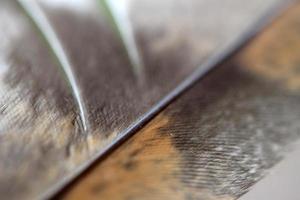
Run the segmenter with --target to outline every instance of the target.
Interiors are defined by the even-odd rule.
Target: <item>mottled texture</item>
[[[294,85],[290,85],[291,79],[300,79],[299,69],[300,29],[297,25],[300,20],[300,6],[299,4],[284,15],[265,31],[244,50],[229,61],[211,72],[202,80],[168,107],[145,127],[103,160],[93,167],[71,186],[60,195],[61,199],[75,199],[79,198],[97,199],[101,198],[106,199],[235,199],[239,197],[264,176],[268,170],[281,160],[286,154],[291,146],[300,139],[300,110],[299,106],[300,98],[300,89]],[[282,76],[266,72],[276,70],[280,71]],[[290,55],[287,61],[285,55]]]
[[[191,75],[197,67],[216,55],[216,50],[225,50],[261,16],[279,0],[256,1],[237,0],[223,1],[218,4],[214,1],[202,0],[202,5],[195,0],[186,3],[182,1],[165,3],[155,1],[157,9],[162,10],[167,9],[172,19],[172,24],[162,16],[161,24],[157,26],[156,22],[138,21],[140,14],[133,8],[141,6],[137,2],[133,2],[130,8],[130,19],[145,66],[140,77],[135,74],[120,40],[105,17],[96,1],[90,0],[73,1],[65,0],[56,1],[50,0],[25,1],[29,4],[38,3],[42,12],[46,15],[54,32],[57,36],[69,61],[81,94],[88,116],[89,129],[83,131],[79,114],[80,110],[74,94],[74,88],[70,87],[70,79],[63,70],[59,59],[53,50],[51,42],[47,38],[45,32],[32,17],[32,13],[18,5],[17,1],[3,0],[0,3],[0,105],[1,110],[0,129],[0,198],[11,199],[30,199],[40,197],[76,175],[79,169],[112,144],[131,125],[136,122],[185,79]],[[137,9],[145,12],[144,17],[152,18],[154,13],[146,11],[150,7]],[[192,12],[181,12],[182,5],[191,8]],[[156,14],[156,19],[162,14]]]
[[[84,102],[87,106],[92,132],[109,135],[113,132],[119,132],[131,124],[151,107],[173,89],[198,67],[218,50],[226,47],[234,41],[254,23],[271,6],[279,0],[271,0],[263,2],[257,1],[244,1],[230,0],[226,2],[219,2],[202,0],[176,1],[134,1],[129,4],[129,10],[131,18],[131,24],[135,32],[136,38],[144,65],[143,74],[137,78],[118,37],[105,19],[99,5],[92,3],[85,3],[89,9],[79,12],[67,4],[50,3],[46,0],[38,0],[42,6],[54,27],[71,60],[81,89],[84,97]],[[253,12],[258,14],[253,16]],[[226,21],[221,19],[226,17]]]
[[[1,15],[0,24],[1,31],[0,36],[1,41],[0,44],[0,106],[1,110],[0,115],[0,190],[1,198],[7,198],[16,199],[21,196],[27,198],[28,191],[32,191],[35,188],[48,187],[51,182],[57,177],[61,176],[67,167],[57,163],[63,159],[67,163],[66,155],[68,146],[76,132],[76,112],[71,94],[60,73],[43,40],[32,27],[30,22],[20,11],[12,1],[6,1],[2,0],[0,8]],[[53,172],[52,162],[58,164]],[[47,181],[37,181],[35,180],[49,180]]]

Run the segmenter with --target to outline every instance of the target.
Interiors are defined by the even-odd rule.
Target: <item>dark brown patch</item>
[[[257,39],[245,50],[235,58],[212,72],[189,91],[171,105],[142,130],[131,138],[123,145],[76,183],[62,195],[65,199],[74,199],[80,195],[87,198],[130,199],[163,199],[167,198],[184,199],[235,199],[247,192],[248,188],[261,179],[269,169],[285,156],[288,147],[300,138],[300,126],[298,122],[300,117],[300,110],[298,105],[300,100],[300,89],[292,89],[283,82],[256,69],[261,60],[252,57],[253,53],[274,43],[279,38],[275,37],[265,37],[272,33],[286,31],[286,37],[282,38],[282,48],[265,52],[261,59],[267,57],[280,63],[280,52],[291,52],[291,55],[297,55],[299,48],[289,48],[289,44],[284,42],[284,38],[288,40],[292,38],[297,44],[300,40],[299,34],[294,34],[293,31],[299,33],[298,27],[290,22],[298,19],[300,14],[299,5],[284,16]],[[132,171],[125,170],[122,163],[128,160],[133,160],[139,163],[138,168]],[[288,74],[300,65],[295,65],[293,56],[289,63],[276,65],[279,71],[283,68],[289,68]],[[105,184],[107,188],[96,195],[89,193],[89,188],[99,183]],[[133,152],[142,147],[144,149],[132,157]],[[286,29],[280,29],[282,23],[286,25]],[[271,67],[274,62],[264,62]],[[164,119],[168,119],[167,123],[161,123]],[[108,174],[107,178],[97,179]],[[149,187],[149,180],[151,180],[151,187]],[[251,57],[251,60],[243,59]],[[251,61],[244,65],[245,61]]]
[[[44,5],[42,0],[38,1],[43,7],[70,60],[89,115],[90,130],[83,134],[78,123],[78,109],[74,103],[68,83],[45,41],[36,28],[16,5],[15,1],[3,0],[0,4],[0,16],[9,13],[9,17],[0,19],[1,34],[0,55],[0,66],[9,69],[3,74],[1,70],[0,99],[2,111],[0,123],[0,168],[2,172],[0,176],[0,197],[12,199],[33,199],[60,184],[64,178],[74,175],[76,171],[98,153],[113,143],[120,134],[147,112],[162,98],[195,70],[201,64],[215,54],[215,50],[227,46],[230,41],[235,39],[260,15],[277,0],[251,1],[230,0],[230,5],[217,0],[205,1],[204,6],[197,0],[170,2],[166,4],[159,3],[160,14],[155,16],[146,8],[133,11],[131,19],[146,67],[143,78],[136,77],[119,40],[96,7],[88,8],[88,11],[72,9],[72,7],[52,7]],[[135,157],[149,148],[157,153],[161,150],[154,147],[157,142],[155,137],[152,141],[130,153]],[[165,157],[152,157],[149,166],[156,167],[150,170],[158,171],[165,161]],[[140,169],[148,165],[134,164],[124,162],[125,166],[133,169],[129,171],[142,173]],[[177,180],[170,186],[169,194],[181,187],[174,183],[181,182]],[[148,12],[145,22],[138,22],[141,16],[140,11]],[[9,44],[3,48],[5,40],[1,37],[8,31]],[[161,18],[163,23],[147,23],[147,19],[153,19]],[[156,191],[156,181],[150,180],[149,189]],[[166,136],[165,145],[173,148],[170,138]],[[137,1],[135,5],[143,6],[145,2]],[[163,15],[167,8],[171,17]],[[192,11],[191,15],[183,11],[188,9]],[[2,9],[9,4],[10,10]],[[252,8],[258,14],[253,16]],[[232,11],[233,6],[238,13]],[[163,175],[157,178],[164,179]],[[139,187],[145,186],[139,183]],[[246,10],[245,2],[248,6]]]

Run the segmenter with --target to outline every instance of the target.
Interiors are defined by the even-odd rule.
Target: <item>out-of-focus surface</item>
[[[0,192],[1,198],[12,199],[31,199],[43,194],[60,183],[66,177],[71,177],[82,166],[107,147],[125,130],[147,112],[160,100],[195,70],[199,66],[213,56],[216,52],[229,46],[271,7],[280,0],[242,0],[219,1],[215,0],[163,1],[153,1],[147,0],[130,2],[127,13],[129,25],[132,29],[142,64],[134,67],[123,43],[105,13],[100,1],[85,0],[69,1],[46,0],[28,1],[0,0],[0,6],[0,115]],[[76,80],[76,85],[72,84],[57,50],[47,36],[49,29],[43,29],[33,16],[39,18],[39,14],[46,17],[70,64],[70,69]],[[31,13],[35,9],[25,9],[19,2],[25,2],[28,7],[38,8],[39,12]],[[84,105],[85,120],[80,115],[79,104]],[[76,98],[74,89],[80,92],[80,98]],[[88,128],[83,131],[83,119]]]
[[[300,144],[296,144],[294,148],[296,149],[287,155],[286,158],[270,171],[264,179],[257,184],[245,195],[240,198],[240,200],[267,200],[265,199],[280,200],[284,199],[293,200],[299,200],[300,174],[300,161],[299,157],[300,153]]]
[[[241,52],[230,61],[214,70],[181,97],[170,105],[145,127],[112,153],[106,159],[94,166],[61,195],[61,199],[75,199],[79,198],[98,199],[206,199],[236,199],[245,193],[256,183],[267,174],[270,169],[286,156],[295,143],[299,143],[300,135],[300,109],[299,105],[300,97],[300,63],[299,59],[300,41],[300,4],[298,4],[283,15]],[[281,174],[279,172],[277,178],[269,181],[280,181]],[[292,187],[297,187],[298,179]],[[268,194],[272,196],[270,189]]]

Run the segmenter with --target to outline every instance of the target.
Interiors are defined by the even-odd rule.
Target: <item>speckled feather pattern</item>
[[[289,151],[300,138],[300,126],[298,122],[300,117],[299,100],[300,102],[299,71],[300,67],[299,56],[300,42],[299,31],[299,21],[300,9],[299,4],[292,8],[259,36],[241,52],[229,61],[211,72],[207,76],[168,107],[145,127],[103,160],[99,162],[60,195],[61,199],[74,199],[81,197],[92,199],[203,199],[236,199],[248,191],[250,187],[260,180],[275,165],[286,156]]]
[[[81,9],[76,9],[73,4],[66,1],[54,5],[56,1],[40,0],[36,1],[57,35],[70,62],[88,114],[89,129],[83,133],[77,105],[66,77],[61,70],[61,66],[52,51],[41,30],[23,9],[15,1],[4,0],[0,1],[0,40],[0,115],[0,170],[0,198],[19,199],[31,199],[41,196],[58,184],[66,177],[71,177],[84,164],[116,140],[120,133],[146,113],[161,99],[194,71],[200,65],[215,54],[215,50],[225,48],[240,35],[269,8],[280,0],[256,1],[248,1],[232,0],[216,5],[217,1],[201,1],[189,0],[189,3],[169,1],[162,3],[158,1],[133,1],[130,10],[130,19],[145,66],[142,78],[136,77],[120,41],[95,1],[89,0],[83,2]],[[167,10],[168,16],[161,16],[161,25],[155,22],[147,23],[149,19],[155,20],[161,13],[153,17],[153,13],[146,10],[157,6],[159,10]],[[181,12],[180,7],[184,8],[188,12]],[[253,16],[254,9],[257,14]],[[144,13],[142,18],[140,12]]]

